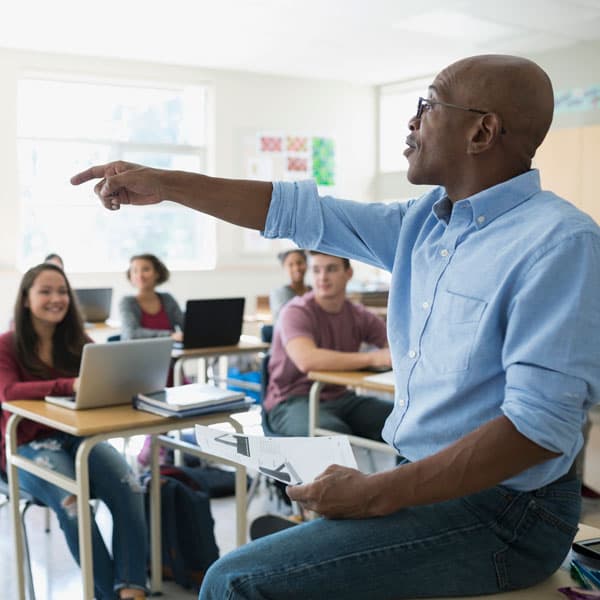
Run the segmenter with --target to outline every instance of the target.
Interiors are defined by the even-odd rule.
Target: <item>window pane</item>
[[[212,269],[216,263],[216,227],[213,219],[166,202],[147,208],[126,207],[114,212],[105,210],[94,195],[92,183],[76,187],[69,184],[69,176],[94,164],[100,164],[117,159],[163,168],[202,172],[206,167],[206,148],[198,142],[204,140],[205,122],[205,89],[198,86],[173,91],[157,88],[26,79],[22,81],[19,91],[19,129],[18,150],[22,240],[19,252],[20,267],[24,269],[39,262],[48,252],[57,252],[64,258],[69,271],[110,271],[124,269],[131,255],[143,252],[155,253],[165,260],[170,269]],[[40,93],[45,101],[39,102]]]
[[[89,139],[123,141],[150,144],[183,144],[199,146],[205,144],[205,127],[206,93],[204,88],[198,86],[170,89],[121,85],[28,79],[19,82],[19,106],[18,137]]]

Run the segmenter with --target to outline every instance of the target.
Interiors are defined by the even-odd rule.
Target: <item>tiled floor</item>
[[[68,552],[64,539],[55,519],[51,518],[51,532],[44,533],[44,510],[33,506],[27,517],[27,529],[29,534],[37,600],[75,600],[81,597],[79,570]],[[16,596],[12,563],[12,533],[7,505],[0,507],[0,592],[0,599],[5,600],[13,600]],[[235,514],[233,498],[212,500],[212,510],[216,525],[214,532],[222,555],[235,547]],[[585,481],[595,489],[600,490],[600,414],[596,414],[588,445]],[[282,508],[275,498],[270,498],[267,490],[261,485],[258,496],[251,502],[249,509],[249,523],[256,516]],[[189,600],[196,597],[196,593],[186,590],[172,583],[166,582],[163,591],[165,600]],[[585,503],[581,521],[600,528],[600,501]],[[108,535],[110,530],[110,516],[101,506],[98,517]],[[256,420],[252,419],[248,422],[249,432],[255,430]],[[358,457],[360,465],[365,457]]]

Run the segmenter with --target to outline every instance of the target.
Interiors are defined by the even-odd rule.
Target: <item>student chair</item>
[[[261,341],[265,343],[272,343],[273,331],[274,326],[270,324],[262,324],[260,332]]]
[[[45,531],[47,534],[50,530],[50,512],[47,506],[39,500],[24,490],[20,490],[19,494],[20,498],[20,511],[24,543],[24,559],[25,561],[28,596],[30,600],[35,600],[35,592],[32,573],[30,555],[25,517],[28,510],[31,506],[39,506],[46,509],[46,522]],[[0,494],[6,496],[10,501],[8,480],[7,475],[4,471],[0,471]]]

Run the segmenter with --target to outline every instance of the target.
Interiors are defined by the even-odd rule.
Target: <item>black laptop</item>
[[[242,330],[245,298],[220,298],[214,299],[187,300],[184,324],[184,342],[174,344],[176,348],[191,349],[222,346],[238,345]]]
[[[102,323],[106,321],[110,315],[112,296],[112,288],[79,288],[74,290],[85,321],[91,323]]]

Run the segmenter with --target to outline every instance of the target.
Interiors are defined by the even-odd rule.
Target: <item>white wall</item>
[[[240,145],[244,136],[257,130],[277,130],[335,137],[337,154],[336,191],[343,197],[372,201],[374,195],[373,180],[375,171],[375,91],[372,87],[330,82],[259,75],[229,71],[206,70],[146,63],[53,55],[0,49],[0,152],[0,331],[8,320],[21,274],[16,269],[16,255],[19,238],[19,217],[16,142],[16,86],[19,73],[25,70],[47,70],[146,80],[156,79],[188,83],[211,82],[214,86],[214,137],[213,174],[225,177],[244,177],[244,170]],[[251,311],[256,295],[268,293],[269,289],[284,280],[274,257],[242,255],[240,229],[227,224],[218,223],[219,263],[215,271],[173,273],[168,289],[182,302],[191,297],[245,295]],[[71,277],[72,284],[80,287],[113,286],[115,301],[130,290],[121,272],[94,274],[74,273]],[[89,195],[92,202],[91,185],[81,192]],[[64,173],[66,179],[72,173]]]

